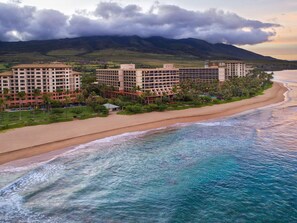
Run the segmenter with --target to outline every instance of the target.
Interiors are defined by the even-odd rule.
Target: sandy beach
[[[70,122],[59,123],[20,128],[0,133],[0,164],[16,160],[30,157],[86,143],[94,140],[124,133],[147,130],[152,129],[169,126],[178,123],[182,123],[202,121],[229,116],[249,110],[259,108],[284,101],[284,94],[288,89],[279,83],[274,83],[273,87],[265,91],[265,94],[249,99],[230,103],[199,108],[194,108],[178,111],[156,112],[129,116],[113,114],[105,118],[96,118],[85,120],[78,120]]]

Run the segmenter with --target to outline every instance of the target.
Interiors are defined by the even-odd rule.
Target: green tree
[[[23,100],[25,99],[26,95],[27,94],[23,91],[21,91],[17,93],[19,100],[19,116],[20,114],[19,119],[22,120],[22,112]]]
[[[0,98],[0,111],[3,111],[5,107],[5,99]]]
[[[143,112],[142,106],[138,104],[134,105],[129,105],[125,107],[125,109],[128,113],[133,114],[138,114]]]
[[[79,94],[77,94],[76,99],[79,104],[81,104],[85,103],[85,98],[83,94],[81,93]]]
[[[6,101],[9,101],[11,99],[10,90],[8,88],[4,88],[3,91],[4,96],[6,99]]]
[[[34,88],[33,94],[35,102],[34,105],[35,103],[35,108],[33,109],[36,109],[38,104],[38,98],[41,94],[41,93],[40,89],[36,88],[35,90]]]
[[[97,110],[99,104],[100,105],[104,105],[102,104],[106,103],[106,99],[102,98],[104,97],[98,96],[97,96],[95,92],[92,92],[86,100],[86,104],[94,110],[94,111]]]
[[[56,91],[59,95],[60,94],[64,92],[63,88],[57,88]]]
[[[67,96],[66,98],[65,96],[65,100],[64,100],[66,108],[65,107],[66,111],[66,119],[68,116],[68,107],[71,102],[71,98]]]
[[[49,94],[43,94],[42,96],[43,104],[45,105],[47,113],[50,109],[51,99],[51,95]]]
[[[95,112],[99,113],[100,115],[107,116],[109,113],[108,109],[106,107],[102,105],[97,105],[95,109]]]

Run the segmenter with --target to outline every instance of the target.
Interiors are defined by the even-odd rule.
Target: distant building
[[[137,69],[134,64],[122,64],[119,69],[96,69],[97,81],[100,84],[104,84],[113,87],[115,91],[121,94],[128,95],[142,95],[144,92],[145,94],[157,97],[166,95],[167,96],[175,95],[173,91],[174,87],[179,85],[179,69],[175,68],[172,64],[164,64],[163,68],[149,69]]]
[[[212,68],[225,67],[225,79],[227,80],[234,77],[245,77],[251,70],[249,66],[248,68],[244,61],[231,61],[225,60],[227,61],[207,61],[205,65],[205,68]]]
[[[73,71],[71,66],[65,64],[59,63],[53,63],[49,64],[25,64],[19,65],[12,67],[12,70],[8,72],[0,73],[0,97],[6,97],[8,106],[16,106],[21,103],[27,106],[42,102],[42,94],[50,94],[52,99],[55,100],[64,101],[66,97],[70,98],[71,100],[75,100],[77,92],[80,90],[81,85],[80,78],[80,74]],[[18,92],[25,92],[25,100],[18,99]],[[37,96],[35,95],[36,89],[38,89],[41,95]]]

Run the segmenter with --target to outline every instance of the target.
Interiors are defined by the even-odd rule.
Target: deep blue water
[[[289,100],[283,104],[243,114],[235,117],[208,122],[180,125],[148,132],[142,132],[113,137],[89,143],[57,157],[48,162],[26,168],[13,168],[0,172],[0,222],[164,222],[297,222],[297,106],[296,99],[289,95]]]

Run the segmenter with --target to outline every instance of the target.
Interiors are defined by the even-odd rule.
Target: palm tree
[[[68,106],[71,102],[71,98],[67,96],[67,98],[66,96],[64,101],[66,106],[65,110],[66,108],[65,112],[66,110],[66,119],[68,116]]]
[[[3,91],[4,95],[8,95],[9,93],[9,89],[8,88],[4,88]]]
[[[149,97],[153,96],[152,92],[147,90],[148,91],[145,91],[139,96],[142,104],[143,103],[149,102]]]
[[[174,85],[172,89],[172,92],[175,94],[179,93],[178,92],[178,86],[176,85]]]
[[[57,88],[56,92],[60,94],[61,93],[64,91],[62,88]]]
[[[42,95],[43,103],[46,107],[46,110],[49,111],[49,107],[51,102],[50,94],[44,94]]]
[[[2,108],[5,108],[5,99],[1,98],[0,99],[0,122],[2,122],[2,117],[3,119],[4,122],[4,114],[3,112],[3,117],[1,114],[2,109],[5,110]]]
[[[137,86],[133,86],[131,90],[133,91],[131,92],[136,92],[137,90]]]
[[[6,104],[10,99],[11,97],[9,93],[10,93],[9,89],[8,88],[4,88],[3,91],[4,96],[6,101]]]
[[[76,99],[77,101],[80,105],[85,102],[85,98],[83,94],[81,93],[79,94],[77,94]]]
[[[20,116],[19,118],[21,121],[22,117],[21,114],[22,114],[21,110],[23,103],[24,98],[25,100],[26,93],[22,91],[21,91],[17,93],[18,97],[20,100],[19,106],[20,114],[19,112]]]
[[[35,109],[36,109],[38,102],[37,101],[37,97],[40,96],[41,92],[40,89],[34,89],[33,94],[35,101]]]
[[[2,111],[2,110],[5,105],[5,100],[1,98],[0,99],[0,111]]]

